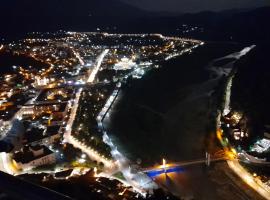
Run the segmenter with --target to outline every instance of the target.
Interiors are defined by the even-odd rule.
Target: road
[[[108,53],[109,53],[109,49],[105,49],[97,59],[95,63],[95,65],[91,72],[87,81],[87,83],[91,83],[93,82],[95,78],[97,73],[98,73],[100,67],[103,61],[103,60]]]
[[[92,159],[97,161],[98,162],[103,162],[106,168],[107,167],[112,167],[113,163],[103,157],[97,152],[91,148],[89,147],[88,147],[79,141],[75,139],[72,135],[72,126],[76,117],[77,110],[79,106],[79,102],[82,92],[82,88],[80,88],[77,92],[74,101],[71,106],[71,112],[70,117],[68,121],[66,126],[66,130],[64,134],[64,142],[70,143],[71,144],[75,147],[80,149],[84,152]]]
[[[244,169],[237,160],[229,160],[231,161],[227,161],[228,165],[232,171],[233,171],[248,185],[256,191],[262,196],[266,199],[269,200],[270,200],[270,188],[264,184],[259,180],[254,178],[251,174]]]
[[[73,48],[72,47],[72,51],[75,56],[79,61],[81,65],[85,65],[85,64],[82,58],[79,53],[75,52]]]
[[[77,112],[79,105],[79,100],[80,100],[83,89],[81,87],[76,93],[75,99],[73,101],[71,107],[71,113],[69,119],[67,123],[66,130],[64,134],[64,142],[70,143],[71,144],[75,147],[80,149],[84,152],[93,160],[104,163],[105,168],[113,169],[115,165],[114,162],[107,159],[102,156],[96,151],[90,147],[87,146],[73,137],[72,134],[72,128]],[[92,83],[93,82],[101,64],[104,58],[109,51],[108,49],[105,49],[97,59],[96,61],[96,65],[92,71],[91,71],[89,76],[88,79],[88,83]]]

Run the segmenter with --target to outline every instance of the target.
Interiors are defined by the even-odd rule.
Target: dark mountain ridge
[[[206,11],[198,13],[193,13],[181,14],[177,16],[166,13],[157,13],[145,11],[123,3],[118,0],[79,0],[75,1],[55,0],[10,0],[1,5],[0,20],[1,25],[0,36],[7,37],[33,31],[55,31],[61,29],[75,31],[95,31],[100,30],[105,32],[128,33],[162,33],[168,35],[176,35],[184,37],[190,37],[205,40],[220,41],[262,42],[266,40],[270,40],[270,26],[268,26],[267,19],[270,19],[270,7],[265,7],[254,9],[235,9],[218,12]],[[179,28],[184,24],[201,27],[202,31],[183,33]]]

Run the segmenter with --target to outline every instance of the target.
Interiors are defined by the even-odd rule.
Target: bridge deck
[[[146,168],[145,167],[142,171],[147,173],[148,172],[158,170],[164,170],[164,169],[168,170],[172,168],[188,166],[193,165],[206,163],[206,159],[199,159],[197,160],[193,160],[185,162],[176,162],[168,164],[167,163],[165,167],[162,166],[162,165]],[[227,160],[227,158],[223,157],[221,158],[211,159],[211,162],[214,162]]]

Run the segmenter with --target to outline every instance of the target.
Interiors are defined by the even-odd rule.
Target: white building
[[[126,58],[122,58],[120,62],[116,63],[114,66],[114,70],[126,70],[134,68],[136,65],[137,64],[130,59]]]
[[[15,153],[13,158],[14,162],[19,169],[28,170],[40,166],[53,164],[56,162],[56,158],[55,153],[50,150],[44,146],[34,146],[36,147],[32,147],[24,148],[22,152]]]

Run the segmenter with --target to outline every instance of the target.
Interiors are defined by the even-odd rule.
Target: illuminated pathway
[[[121,84],[118,84],[116,88],[108,99],[106,103],[103,108],[99,114],[97,118],[97,122],[100,129],[103,133],[103,141],[107,144],[109,145],[112,150],[111,152],[112,156],[116,161],[116,164],[119,172],[120,170],[126,180],[125,181],[121,180],[118,181],[120,181],[127,185],[132,186],[134,190],[142,194],[142,195],[146,195],[147,192],[151,192],[158,187],[156,183],[149,177],[144,173],[140,171],[132,170],[130,165],[131,165],[130,161],[122,154],[120,153],[107,134],[103,127],[103,120],[108,116],[110,111],[118,96]],[[102,173],[101,176],[110,177],[107,173]]]
[[[106,167],[112,167],[112,163],[100,155],[100,154],[89,147],[86,146],[77,140],[72,136],[72,126],[76,116],[77,110],[79,106],[79,101],[81,96],[82,90],[82,88],[78,90],[76,94],[76,98],[74,100],[71,112],[70,117],[67,124],[65,133],[64,134],[64,142],[67,142],[71,144],[75,147],[79,148],[86,153],[92,159],[97,161],[98,162],[103,162]]]
[[[64,142],[67,142],[71,144],[75,147],[79,148],[84,152],[92,159],[97,161],[98,162],[103,162],[106,168],[113,168],[114,164],[114,163],[108,160],[102,156],[96,151],[77,140],[72,136],[72,126],[76,117],[77,111],[79,106],[79,102],[81,95],[82,91],[82,87],[77,91],[75,99],[73,101],[72,105],[70,105],[71,109],[71,112],[70,117],[67,123],[66,130],[64,134]],[[95,68],[91,73],[88,80],[90,83],[94,81],[96,74],[105,56],[108,52],[108,50],[104,50],[102,54],[98,57],[96,62],[98,66],[95,66]]]

